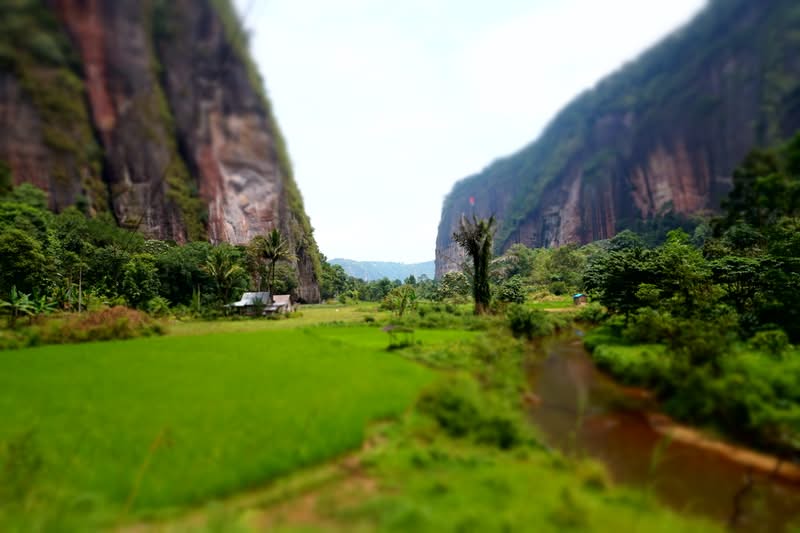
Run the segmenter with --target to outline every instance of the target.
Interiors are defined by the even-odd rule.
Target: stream
[[[663,503],[681,513],[704,516],[743,531],[785,531],[789,525],[800,523],[800,484],[778,480],[768,474],[757,473],[712,451],[680,442],[668,441],[650,425],[647,414],[658,410],[657,405],[645,391],[622,386],[596,369],[578,333],[555,337],[544,341],[538,349],[539,355],[530,367],[529,378],[536,395],[531,417],[542,432],[547,444],[569,454],[585,455],[605,464],[613,480],[617,483],[649,490]]]

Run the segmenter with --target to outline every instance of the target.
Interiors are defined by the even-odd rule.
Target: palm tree
[[[483,314],[487,312],[491,298],[491,293],[489,283],[489,267],[493,252],[493,236],[495,228],[495,220],[493,216],[488,219],[480,219],[473,215],[471,220],[467,220],[463,215],[460,221],[458,231],[454,232],[453,238],[465,251],[471,257],[473,264],[473,294],[475,302],[475,314]]]
[[[288,242],[284,238],[280,231],[276,227],[264,237],[261,250],[261,257],[268,262],[269,267],[268,274],[268,290],[271,299],[273,296],[273,291],[275,279],[275,267],[277,262],[282,261],[293,261],[295,257],[290,250]]]
[[[211,253],[201,268],[213,278],[219,290],[219,294],[222,298],[223,302],[227,302],[229,299],[230,292],[237,277],[244,272],[243,267],[238,263],[234,253],[234,249],[227,245],[223,244],[213,248]]]

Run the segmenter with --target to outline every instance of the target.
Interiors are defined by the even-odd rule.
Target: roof
[[[581,293],[578,293],[574,295],[573,298],[577,298],[585,296],[585,295]]]
[[[288,295],[275,295],[273,299],[273,303],[277,305],[291,305],[291,295],[286,294]]]
[[[269,301],[269,292],[245,292],[240,299],[240,300],[229,305],[233,307],[242,307],[260,305],[266,305]]]

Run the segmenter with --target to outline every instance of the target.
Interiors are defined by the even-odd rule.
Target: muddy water
[[[778,481],[767,475],[755,473],[712,452],[678,442],[669,442],[651,427],[646,415],[659,408],[644,392],[622,387],[595,368],[578,334],[550,339],[541,345],[539,356],[531,366],[530,379],[538,399],[538,405],[531,408],[531,416],[543,432],[548,444],[570,454],[582,454],[603,462],[616,482],[650,490],[664,503],[680,512],[706,516],[744,531],[785,531],[790,524],[800,524],[800,484]]]

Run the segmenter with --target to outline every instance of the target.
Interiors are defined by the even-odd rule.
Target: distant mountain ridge
[[[342,266],[345,271],[348,275],[369,281],[385,278],[392,280],[398,279],[402,281],[412,275],[418,278],[423,275],[433,279],[435,268],[435,261],[430,261],[410,264],[393,262],[365,261],[360,261],[338,258],[330,260],[330,264]]]

